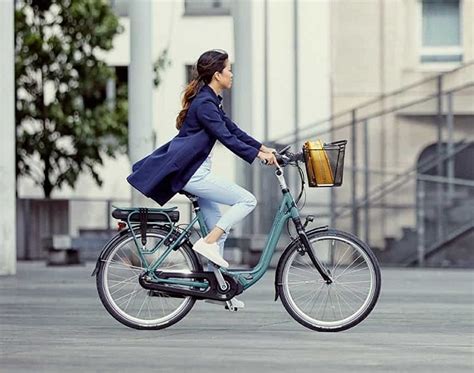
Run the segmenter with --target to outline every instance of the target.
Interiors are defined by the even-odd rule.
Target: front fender
[[[288,251],[292,250],[294,246],[300,242],[299,236],[292,241],[288,245],[283,252],[279,260],[275,274],[275,279],[274,283],[275,289],[275,296],[274,301],[277,301],[281,290],[281,281],[278,280],[281,278],[280,273],[282,269]],[[323,232],[328,230],[328,225],[314,228],[306,232],[307,235],[311,235],[316,233]]]

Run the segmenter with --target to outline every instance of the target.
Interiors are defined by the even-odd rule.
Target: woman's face
[[[217,72],[215,76],[217,80],[223,89],[230,89],[232,85],[233,75],[231,69],[231,65],[229,60],[226,60],[225,68],[224,68],[222,72]]]

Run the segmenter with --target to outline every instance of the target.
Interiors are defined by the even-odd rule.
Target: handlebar
[[[290,163],[297,161],[304,161],[304,157],[303,152],[293,153],[292,153],[287,150],[291,147],[289,146],[288,146],[277,152],[274,152],[276,159],[278,163],[277,167],[284,167],[288,165]],[[267,160],[263,160],[265,161],[260,161],[262,164],[267,165],[268,164]]]

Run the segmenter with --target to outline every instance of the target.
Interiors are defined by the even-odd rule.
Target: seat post
[[[185,196],[193,202],[197,201],[199,197],[196,196],[183,190],[179,191],[178,193],[183,195]]]
[[[190,197],[191,203],[192,203],[194,212],[198,212],[196,211],[200,210],[199,202],[198,201],[198,197],[194,196],[191,199]]]
[[[199,199],[200,198],[196,196],[183,190],[182,190],[178,193],[185,195],[191,202],[193,207],[193,211],[196,213],[200,209],[198,201]]]

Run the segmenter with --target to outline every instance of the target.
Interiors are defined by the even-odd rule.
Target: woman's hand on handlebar
[[[276,149],[267,147],[266,146],[262,144],[261,148],[259,150],[265,153],[275,153],[276,151]]]
[[[257,155],[260,160],[264,163],[268,165],[275,165],[279,166],[276,158],[274,153],[270,153],[259,151],[258,155]]]

